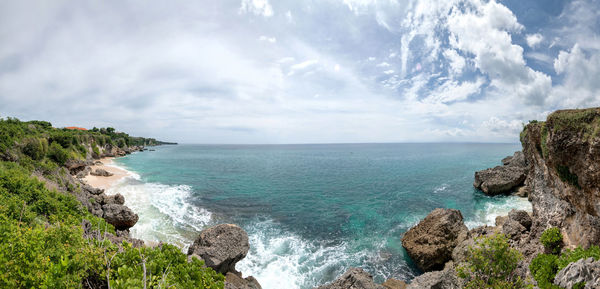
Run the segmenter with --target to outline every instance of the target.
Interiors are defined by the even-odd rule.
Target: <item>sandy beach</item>
[[[129,175],[127,171],[117,167],[113,166],[113,157],[104,158],[99,161],[103,163],[100,165],[95,165],[91,166],[92,171],[99,169],[103,169],[113,174],[112,176],[95,176],[88,174],[84,179],[87,183],[93,187],[104,189],[107,189],[114,185],[116,182]]]

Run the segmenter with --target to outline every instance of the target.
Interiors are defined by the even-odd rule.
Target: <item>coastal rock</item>
[[[508,166],[513,166],[525,168],[527,166],[527,162],[524,155],[522,151],[516,151],[513,156],[511,156],[507,157],[502,160],[503,165]]]
[[[360,268],[351,268],[339,277],[334,281],[332,283],[317,287],[316,289],[384,289],[387,287],[374,283],[373,279],[371,275]]]
[[[496,195],[510,192],[517,187],[522,185],[526,178],[527,169],[515,166],[496,166],[496,167],[476,172],[475,175],[474,187],[481,190],[488,195]]]
[[[544,229],[552,226],[561,228],[566,246],[579,246],[586,247],[600,243],[600,135],[594,132],[600,131],[600,108],[589,108],[591,109],[557,111],[549,115],[545,123],[533,122],[527,125],[521,135],[524,155],[530,167],[526,181],[533,210],[533,216],[532,235],[539,236]]]
[[[445,263],[452,259],[452,252],[455,247],[466,238],[468,234],[468,230],[463,221],[463,217],[460,211],[452,209],[443,209],[439,208],[434,210],[423,220],[417,225],[406,232],[402,238],[402,244],[408,254],[419,268],[423,271],[430,271],[443,268]]]
[[[85,168],[76,174],[76,177],[81,179],[84,178],[91,172],[91,168],[88,166],[85,167]]]
[[[80,171],[84,170],[87,165],[87,162],[82,160],[71,159],[66,161],[64,166],[68,169],[71,175],[77,175]]]
[[[460,289],[461,287],[455,270],[451,269],[446,269],[448,270],[428,272],[421,275],[413,279],[413,280],[407,287],[407,289]]]
[[[106,177],[113,176],[113,174],[103,169],[95,169],[94,171],[90,172],[91,175],[96,176],[102,176]]]
[[[523,226],[526,230],[530,230],[532,223],[532,219],[528,212],[527,212],[523,210],[516,210],[514,209],[509,212],[508,217],[508,218],[513,220],[517,222]]]
[[[102,203],[103,205],[114,204],[123,205],[125,201],[124,197],[119,193],[112,195],[102,195]]]
[[[568,265],[556,274],[554,281],[554,284],[559,286],[562,288],[573,288],[573,286],[579,283],[585,282],[585,289],[589,289],[600,288],[600,261],[595,261],[592,257],[587,259],[581,259]]]
[[[387,289],[405,289],[407,288],[407,284],[404,281],[391,278],[387,280],[381,285]]]
[[[246,256],[249,250],[249,246],[248,235],[243,229],[236,225],[232,224],[221,224],[206,229],[202,231],[188,250],[188,255],[194,254],[202,258],[207,266],[212,268],[216,271],[226,275],[227,271],[236,273],[235,264]]]
[[[250,276],[246,278],[243,278],[237,274],[231,272],[227,272],[225,276],[225,289],[262,289],[261,285],[258,282],[254,277]]]
[[[520,237],[522,233],[526,231],[526,228],[518,222],[513,219],[509,218],[503,223],[502,228],[502,233],[506,235],[507,237],[511,239],[516,240]]]
[[[114,226],[118,230],[124,230],[128,229],[136,224],[139,218],[132,210],[125,206],[118,204],[107,204],[102,206],[103,213],[103,217],[106,221]]]

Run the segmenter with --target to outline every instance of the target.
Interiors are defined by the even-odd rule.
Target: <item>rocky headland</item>
[[[475,173],[473,186],[488,195],[511,194],[528,197],[532,205],[532,212],[512,210],[507,216],[497,217],[495,226],[485,226],[467,230],[460,211],[449,209],[435,209],[417,225],[406,232],[402,238],[402,244],[417,267],[425,272],[408,283],[394,279],[394,286],[375,284],[369,274],[360,269],[352,268],[332,283],[318,288],[385,288],[440,289],[463,288],[466,282],[457,274],[465,261],[470,249],[474,247],[479,237],[504,234],[511,249],[517,250],[522,257],[513,272],[533,288],[600,288],[599,261],[593,258],[581,259],[571,263],[557,273],[549,284],[538,284],[529,268],[535,256],[549,252],[539,239],[548,228],[559,228],[561,235],[562,252],[578,247],[583,249],[600,245],[600,108],[576,110],[561,110],[550,114],[545,122],[532,121],[525,126],[520,136],[523,149],[501,160],[501,165]]]

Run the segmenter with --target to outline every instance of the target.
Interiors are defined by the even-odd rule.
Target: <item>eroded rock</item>
[[[236,225],[232,224],[221,224],[203,230],[196,239],[188,251],[188,255],[195,254],[204,260],[206,265],[223,274],[230,272],[236,273],[235,264],[246,256],[249,250],[249,246],[248,235],[243,229]]]
[[[103,217],[106,221],[114,226],[118,230],[126,230],[130,228],[136,224],[139,218],[132,210],[125,206],[118,204],[112,203],[114,204],[107,204],[102,206],[103,213]]]
[[[408,254],[419,268],[424,271],[430,271],[443,268],[445,263],[452,259],[452,252],[456,245],[466,239],[468,235],[468,230],[463,221],[463,217],[460,211],[452,209],[441,209],[439,208],[434,210],[423,220],[417,225],[406,232],[402,238],[402,244]]]
[[[382,285],[374,283],[372,276],[361,268],[351,268],[335,280],[332,283],[317,287],[316,289],[387,289]]]
[[[475,175],[474,187],[481,190],[488,195],[495,195],[508,193],[512,191],[523,184],[526,178],[527,171],[525,168],[514,166],[496,166],[496,167],[476,172]]]
[[[580,283],[585,282],[585,289],[589,289],[600,288],[600,261],[595,261],[592,257],[587,259],[581,259],[568,265],[556,274],[554,281],[555,284],[563,288],[573,288],[574,285]]]

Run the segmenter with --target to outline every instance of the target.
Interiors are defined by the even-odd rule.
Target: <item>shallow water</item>
[[[401,246],[400,238],[404,232],[437,207],[461,209],[468,227],[494,223],[495,216],[506,214],[512,208],[531,209],[527,199],[515,197],[488,197],[472,188],[474,171],[497,165],[503,157],[521,148],[516,144],[334,144],[330,145],[185,145],[156,147],[156,151],[137,153],[115,160],[117,164],[135,173],[110,190],[125,195],[126,204],[140,215],[140,220],[132,230],[133,236],[149,240],[174,242],[184,247],[189,245],[198,231],[208,225],[225,222],[239,223],[249,234],[251,249],[247,257],[236,266],[245,275],[254,275],[264,288],[310,288],[330,281],[351,266],[361,266],[372,274],[379,283],[390,277],[409,280],[419,273],[410,262]]]

